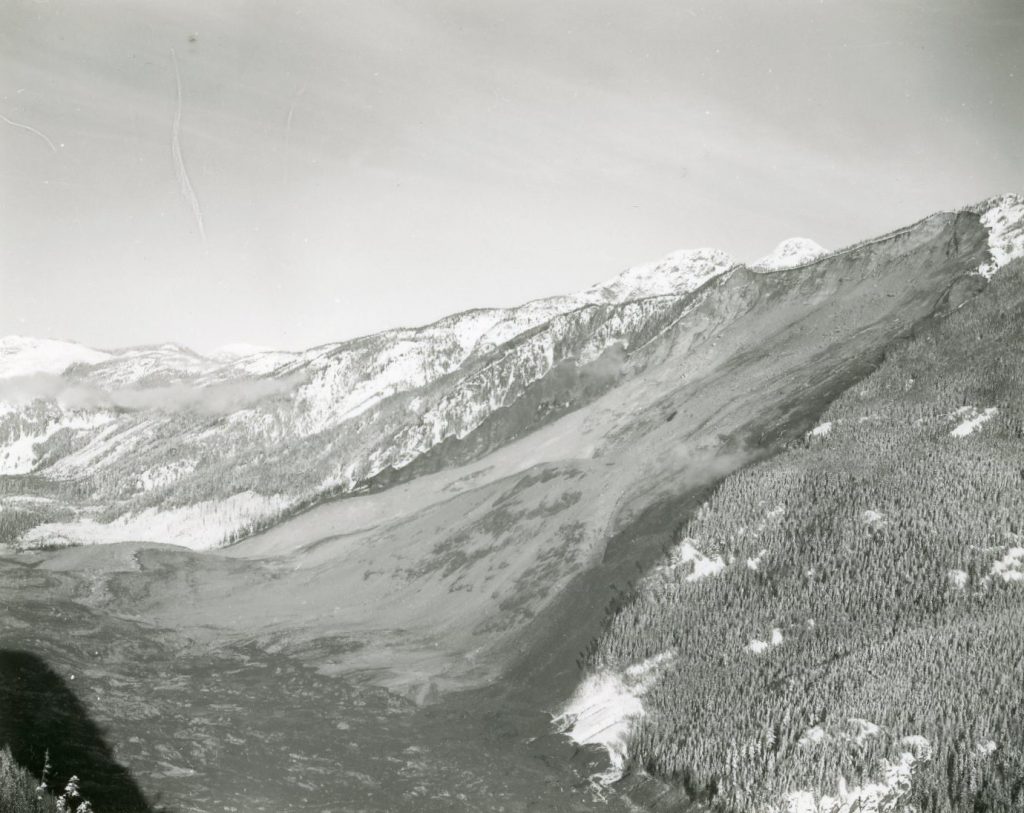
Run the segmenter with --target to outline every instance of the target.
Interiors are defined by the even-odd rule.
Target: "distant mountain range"
[[[788,240],[749,268],[712,248],[676,252],[655,263],[638,266],[576,294],[533,301],[519,307],[470,310],[419,328],[402,328],[298,352],[231,346],[206,357],[176,344],[103,351],[64,341],[11,336],[0,340],[0,541],[30,546],[145,540],[209,549],[240,538],[327,499],[372,491],[481,456],[590,402],[645,368],[686,328],[695,347],[713,341],[756,304],[762,308],[775,297],[815,297],[806,280],[817,275],[882,274],[911,254],[938,250],[977,272],[979,281],[1024,252],[1024,198],[1009,193],[955,213],[938,213],[894,233],[831,253],[807,239]]]

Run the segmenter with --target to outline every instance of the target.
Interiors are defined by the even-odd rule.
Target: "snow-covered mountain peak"
[[[1014,192],[1005,192],[988,198],[969,208],[983,215],[988,212],[994,209],[1004,209],[1024,205],[1024,195]]]
[[[974,208],[981,214],[981,222],[988,232],[988,246],[991,259],[980,266],[978,272],[987,278],[992,276],[1000,268],[1012,260],[1024,256],[1024,196],[1014,193],[1007,193],[986,200]]]
[[[0,338],[0,379],[42,373],[58,375],[77,363],[94,364],[110,359],[112,354],[72,342],[48,339],[41,339],[13,335]]]
[[[808,238],[794,237],[782,241],[772,252],[753,263],[751,268],[764,271],[773,271],[789,269],[817,259],[828,252],[816,242]]]
[[[656,262],[635,266],[604,282],[587,289],[580,294],[585,301],[621,302],[655,296],[677,295],[691,292],[704,285],[707,281],[728,271],[735,263],[732,257],[722,250],[710,248],[677,250]]]
[[[273,348],[245,343],[231,343],[216,348],[208,353],[209,357],[213,359],[225,361],[232,361],[262,354],[276,352]]]

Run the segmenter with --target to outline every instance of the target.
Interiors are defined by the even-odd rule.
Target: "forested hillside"
[[[853,810],[992,811],[1024,810],[1024,262],[1006,265],[979,296],[928,323],[869,376],[838,399],[804,441],[779,456],[731,476],[685,528],[669,560],[644,580],[587,655],[589,672],[626,675],[628,666],[646,662],[649,677],[629,744],[629,768],[674,781],[722,811],[781,810]]]

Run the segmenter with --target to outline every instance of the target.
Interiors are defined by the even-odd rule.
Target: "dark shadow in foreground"
[[[0,649],[0,746],[9,745],[15,760],[38,778],[42,771],[47,749],[52,767],[49,785],[58,794],[72,774],[81,780],[81,793],[99,813],[152,813],[153,809],[126,768],[117,763],[99,728],[60,675],[53,671],[43,659],[30,652]]]

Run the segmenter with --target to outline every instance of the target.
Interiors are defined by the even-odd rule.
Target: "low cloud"
[[[622,343],[616,342],[603,350],[600,356],[581,367],[580,374],[582,379],[586,382],[595,382],[601,384],[612,382],[618,379],[624,372],[628,363],[627,353]]]
[[[162,386],[107,389],[89,383],[72,381],[53,374],[40,373],[0,380],[0,402],[19,407],[41,400],[58,403],[65,409],[117,409],[135,412],[151,411],[166,413],[191,412],[210,415],[224,415],[253,406],[262,400],[290,393],[307,380],[307,376],[299,373],[283,377],[226,381],[202,386],[189,383],[178,383]]]

